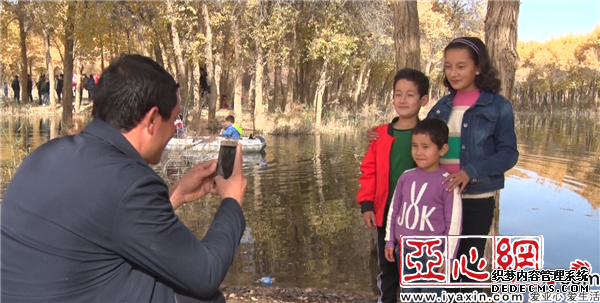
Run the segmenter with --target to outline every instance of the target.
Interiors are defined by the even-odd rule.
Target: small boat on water
[[[222,137],[198,137],[196,138],[173,138],[170,140],[165,148],[166,150],[206,151],[219,151],[221,141],[229,139]],[[248,153],[255,152],[257,153],[262,151],[266,146],[266,142],[263,137],[259,136],[254,137],[242,137],[241,139],[237,139],[242,145],[243,152]]]

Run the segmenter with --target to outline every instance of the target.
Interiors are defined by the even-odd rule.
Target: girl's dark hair
[[[480,72],[475,78],[475,86],[481,90],[493,93],[500,93],[501,83],[498,74],[498,72],[491,63],[488,51],[483,41],[475,37],[463,37],[452,40],[444,49],[444,55],[448,49],[464,49],[468,51],[470,58],[474,61]],[[444,84],[449,90],[454,90],[448,80],[444,73]]]

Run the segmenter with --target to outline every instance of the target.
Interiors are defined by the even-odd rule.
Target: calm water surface
[[[373,291],[377,267],[372,254],[371,231],[364,227],[356,200],[360,164],[368,145],[362,133],[321,136],[267,137],[266,154],[245,155],[244,166],[248,181],[244,209],[247,220],[247,229],[232,269],[225,281],[229,284],[251,284],[263,276],[272,276],[280,286],[321,287],[367,292]],[[598,119],[582,119],[520,115],[516,121],[520,158],[517,166],[507,173],[506,187],[501,193],[500,234],[543,235],[545,248],[544,268],[569,268],[569,262],[577,259],[588,260],[597,273],[600,266],[600,227],[599,223],[600,193],[600,123]],[[25,150],[31,150],[59,133],[57,120],[48,118],[32,120],[22,119],[3,119],[1,127],[2,192]],[[201,239],[207,229],[218,204],[216,198],[206,198],[197,203],[184,206],[177,214]],[[171,183],[192,164],[217,155],[180,154],[166,153],[163,162],[154,168]]]

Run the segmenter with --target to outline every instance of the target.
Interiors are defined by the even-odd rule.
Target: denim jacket
[[[461,139],[460,166],[468,175],[470,180],[465,189],[466,194],[476,194],[494,191],[504,188],[504,173],[513,167],[517,162],[519,154],[514,126],[514,115],[511,103],[503,95],[482,91],[480,96],[474,105],[465,111],[462,121]],[[448,95],[439,100],[428,113],[427,117],[441,119],[447,123],[452,109],[452,102],[456,93],[454,90]]]

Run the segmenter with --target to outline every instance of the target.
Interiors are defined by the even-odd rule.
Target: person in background
[[[240,139],[243,133],[243,129],[236,124],[235,125],[235,120],[234,116],[230,115],[226,117],[226,123],[227,127],[223,130],[221,131],[221,135],[227,138],[236,139]]]
[[[34,101],[32,92],[33,88],[33,82],[30,75],[28,74],[27,88],[29,93],[29,102],[33,103]],[[42,76],[44,76],[43,73]]]
[[[55,87],[58,99],[58,103],[60,104],[62,100],[62,93],[64,85],[64,74],[60,74],[57,78]]]
[[[89,102],[92,102],[93,100],[93,96],[95,85],[94,75],[92,74],[90,74],[90,75],[86,82],[84,82],[86,89],[88,92],[88,98]]]
[[[183,118],[181,114],[179,114],[174,122],[176,129],[175,138],[183,138],[185,133],[184,123],[183,122]]]
[[[82,81],[80,86],[79,93],[79,97],[82,102],[83,102],[83,90],[86,88],[87,84],[88,78],[86,74],[83,74],[81,80]]]
[[[43,91],[42,86],[45,81],[45,76],[44,74],[40,74],[37,81],[36,85],[38,96],[38,105],[42,106],[42,95]]]
[[[208,105],[208,100],[210,95],[211,89],[209,84],[206,70],[204,67],[200,67],[200,72],[201,74],[200,79],[201,93],[200,91],[201,96],[200,101],[201,102],[203,107]]]
[[[17,75],[16,74],[11,84],[11,87],[13,91],[14,99],[16,102],[20,102],[20,85],[19,76]]]
[[[3,85],[3,90],[5,99],[6,98],[8,98],[8,83],[5,81]]]

